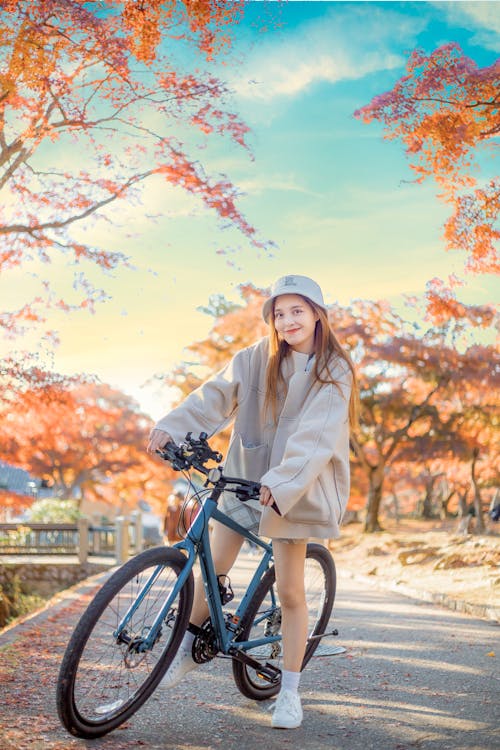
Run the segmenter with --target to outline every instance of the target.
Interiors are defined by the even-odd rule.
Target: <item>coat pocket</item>
[[[299,499],[285,515],[286,520],[293,523],[312,525],[327,525],[331,523],[332,519],[332,511],[330,499],[326,493],[319,476],[312,484],[307,493]]]
[[[235,434],[231,443],[227,456],[224,469],[224,473],[228,475],[241,477],[253,481],[259,482],[264,473],[268,472],[269,464],[269,448],[267,444],[251,445],[245,445],[241,435]]]

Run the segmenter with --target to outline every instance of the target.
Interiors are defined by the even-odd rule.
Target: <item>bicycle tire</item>
[[[103,586],[80,619],[69,642],[61,664],[57,686],[57,706],[59,717],[64,727],[74,736],[90,739],[99,737],[118,727],[141,707],[157,686],[175,655],[188,624],[193,598],[194,584],[192,571],[165,618],[158,638],[152,649],[142,653],[136,648],[139,640],[147,631],[187,562],[186,557],[178,550],[166,547],[156,547],[139,554],[117,570]],[[127,626],[128,643],[119,640],[113,634],[128,608],[153,573],[158,574]]]
[[[336,593],[336,573],[334,561],[329,551],[320,544],[311,543],[307,545],[305,571],[306,598],[308,606],[309,620],[308,638],[301,669],[303,670],[313,655],[320,642],[320,638],[312,639],[310,637],[324,633],[330,618]],[[261,634],[266,635],[279,633],[281,622],[281,612],[275,589],[275,570],[274,565],[264,575],[247,607],[241,623],[241,631],[237,639],[243,641],[257,638]],[[270,683],[257,675],[256,671],[248,665],[233,658],[233,675],[237,688],[245,697],[259,701],[271,698],[279,692],[281,683]],[[249,655],[253,655],[261,661],[267,661],[278,667],[282,657],[281,641],[248,651]]]

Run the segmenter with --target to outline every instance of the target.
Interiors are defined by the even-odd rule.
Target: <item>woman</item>
[[[272,539],[278,592],[282,609],[283,661],[282,682],[272,718],[274,728],[297,728],[304,718],[298,691],[301,666],[306,643],[308,617],[304,586],[304,566],[307,539],[339,537],[339,526],[349,493],[349,423],[355,420],[356,386],[352,364],[331,330],[321,289],[316,282],[305,276],[291,275],[278,279],[263,307],[263,318],[269,325],[269,336],[238,352],[227,366],[186,398],[184,402],[157,423],[151,434],[148,449],[151,453],[170,441],[181,442],[188,431],[215,434],[234,421],[224,472],[261,481],[260,500],[242,503],[228,493],[221,501],[221,508],[244,526]],[[162,683],[173,688],[188,671],[198,666],[191,657],[191,647],[197,629],[209,615],[202,586],[198,579],[189,629]],[[215,522],[211,544],[217,574],[227,575],[236,558],[242,543],[241,535]]]

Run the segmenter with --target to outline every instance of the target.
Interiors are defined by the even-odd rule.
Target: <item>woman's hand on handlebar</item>
[[[166,432],[160,429],[154,428],[151,432],[149,437],[149,441],[147,447],[147,453],[155,453],[159,449],[165,447],[168,443],[173,442],[172,437]]]

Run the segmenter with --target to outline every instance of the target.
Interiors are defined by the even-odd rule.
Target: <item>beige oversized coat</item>
[[[314,383],[313,371],[306,371],[308,355],[291,351],[283,363],[283,372],[287,387],[286,397],[279,393],[278,424],[269,414],[263,417],[269,340],[265,338],[236,354],[227,366],[193,392],[179,405],[157,423],[156,427],[169,433],[175,442],[182,442],[188,430],[197,435],[204,430],[210,436],[220,431],[234,420],[230,443],[224,468],[226,474],[259,481],[270,488],[282,515],[267,507],[263,508],[259,533],[270,538],[338,537],[340,523],[349,496],[349,439],[348,408],[352,377],[345,363],[338,358],[331,369],[339,385]],[[250,502],[256,507],[262,509],[257,500]]]

